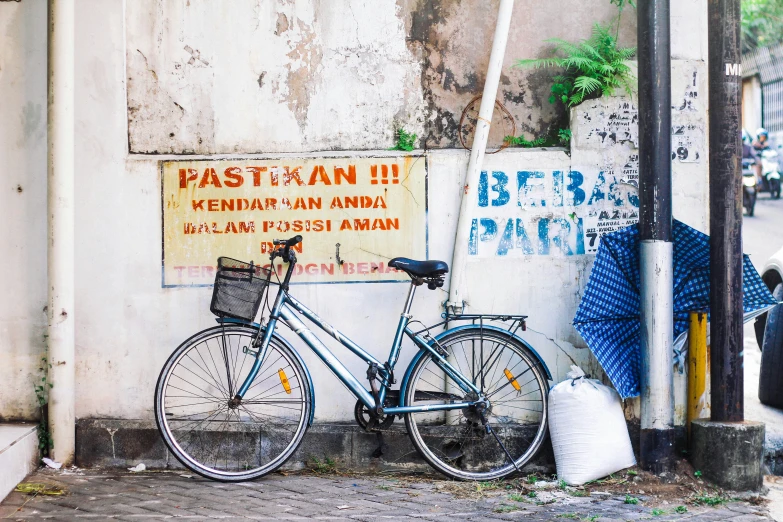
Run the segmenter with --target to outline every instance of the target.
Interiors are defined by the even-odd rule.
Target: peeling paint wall
[[[421,148],[449,148],[457,146],[460,115],[473,97],[482,91],[496,19],[498,1],[402,0],[332,0],[328,1],[239,0],[228,3],[199,0],[138,0],[127,3],[128,116],[131,152],[193,154],[387,149],[394,144],[394,128],[401,125],[418,135]],[[545,39],[559,37],[570,39],[589,37],[593,22],[612,23],[617,10],[606,1],[557,0],[543,7],[534,0],[516,2],[499,96],[517,123],[517,132],[541,136],[551,125],[562,126],[565,114],[548,103],[551,72],[512,68],[517,59],[544,56],[551,51]],[[498,111],[490,143],[499,144],[512,129],[510,120]],[[630,46],[635,42],[634,16],[629,12],[622,23],[621,41]]]
[[[161,160],[213,159],[218,152],[233,157],[285,157],[374,156],[391,146],[395,122],[421,135],[419,145],[427,145],[429,258],[450,261],[468,152],[456,149],[455,123],[464,105],[481,89],[498,1],[321,1],[79,0],[76,4],[76,297],[77,417],[151,419],[153,387],[165,359],[189,334],[216,323],[209,311],[211,288],[161,288]],[[0,206],[5,212],[8,234],[0,234],[0,286],[13,297],[0,304],[0,383],[0,416],[33,417],[32,381],[44,342],[46,286],[46,23],[45,2],[0,3],[0,157],[5,161]],[[595,376],[601,372],[570,323],[591,268],[591,255],[511,255],[500,258],[493,253],[470,264],[471,306],[480,311],[530,313],[530,329],[524,334],[560,381],[574,360]],[[541,55],[545,37],[587,37],[592,20],[610,20],[613,10],[607,1],[558,0],[541,7],[539,1],[517,0],[501,96],[523,131],[539,131],[541,122],[559,117],[548,105],[544,76],[509,68],[516,58]],[[604,119],[626,101],[614,99],[582,107],[600,122],[575,128],[575,147],[570,158],[561,150],[508,150],[487,158],[486,172],[506,172],[516,184],[518,171],[546,171],[555,198],[554,172],[586,171],[596,180],[601,171],[629,181],[634,174],[634,138],[609,140]],[[387,354],[406,292],[401,284],[347,285],[298,285],[295,295],[378,357]],[[704,93],[706,1],[684,0],[673,5],[674,101],[693,99],[686,87],[696,70],[698,93]],[[674,216],[703,231],[707,226],[706,154],[700,162],[675,161]],[[309,351],[302,350],[320,396],[315,417],[320,421],[349,420],[354,399]],[[423,322],[437,321],[446,292],[419,290],[412,313]],[[706,127],[706,99],[700,94],[694,110],[679,109],[683,123]],[[634,28],[629,16],[620,34],[631,45]],[[404,366],[416,350],[406,343],[399,364]],[[585,206],[557,207],[556,219]],[[353,361],[347,367],[361,377],[367,368]],[[706,151],[706,135],[696,133],[692,139]]]

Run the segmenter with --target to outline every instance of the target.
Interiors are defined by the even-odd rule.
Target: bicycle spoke
[[[454,478],[484,480],[502,477],[522,467],[538,450],[546,433],[546,381],[525,347],[505,334],[486,329],[480,332],[476,330],[447,335],[439,342],[451,355],[450,361],[456,372],[473,382],[489,400],[487,404],[476,402],[480,397],[475,392],[465,393],[459,385],[441,369],[431,355],[425,355],[414,368],[406,396],[406,406],[442,404],[448,400],[441,390],[448,390],[455,396],[453,400],[475,404],[452,412],[438,411],[415,412],[405,415],[411,439],[428,461],[439,470]],[[520,366],[524,367],[515,375]]]
[[[239,387],[255,362],[255,356],[242,350],[244,346],[250,346],[257,331],[237,326],[226,326],[224,331],[220,328],[213,329],[210,334],[175,352],[164,382],[156,392],[158,419],[166,435],[164,439],[168,447],[189,468],[206,476],[230,480],[265,474],[279,466],[297,447],[304,433],[311,405],[308,387],[303,387],[304,371],[293,355],[278,344],[272,343],[257,375],[241,403],[233,403],[231,393]],[[284,388],[277,373],[283,368],[288,378],[288,387]]]

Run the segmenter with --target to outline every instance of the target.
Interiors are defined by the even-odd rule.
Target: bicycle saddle
[[[417,261],[402,257],[398,257],[389,261],[388,266],[398,269],[419,277],[435,277],[447,273],[449,270],[448,264],[442,261],[436,260]]]

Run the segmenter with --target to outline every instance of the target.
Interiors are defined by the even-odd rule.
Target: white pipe
[[[66,465],[73,463],[75,444],[74,386],[75,382],[74,333],[74,76],[74,0],[49,0],[48,55],[48,317],[48,337],[49,381],[53,386],[49,392],[49,423],[54,445],[51,455],[53,459]]]
[[[674,430],[674,401],[672,352],[673,332],[673,320],[672,316],[673,302],[673,243],[664,241],[644,240],[640,242],[641,320],[641,430]]]
[[[514,0],[501,0],[498,15],[488,69],[471,151],[461,203],[453,256],[447,308],[452,311],[461,312],[465,301],[465,267],[467,260],[469,238],[475,201],[475,196],[488,138],[508,37]]]

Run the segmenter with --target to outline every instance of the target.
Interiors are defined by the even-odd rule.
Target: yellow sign
[[[304,241],[296,247],[298,264],[292,283],[382,282],[408,280],[407,275],[388,267],[389,259],[399,256],[427,259],[426,174],[425,159],[421,156],[393,156],[372,158],[330,158],[262,160],[233,159],[162,162],[163,233],[163,286],[212,285],[217,257],[226,256],[268,267],[272,241],[302,235]],[[285,267],[280,265],[275,268],[282,278]]]

